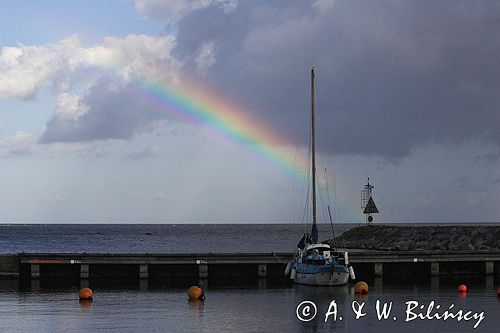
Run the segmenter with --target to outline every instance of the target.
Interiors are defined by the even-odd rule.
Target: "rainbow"
[[[226,143],[243,148],[248,153],[272,166],[288,176],[303,177],[305,173],[298,171],[296,166],[301,165],[298,170],[305,169],[307,160],[303,158],[297,160],[292,153],[288,142],[262,123],[250,117],[248,112],[219,98],[214,94],[194,83],[173,85],[168,85],[141,77],[131,80],[127,87],[128,93],[158,109],[165,112],[183,121],[223,138]]]
[[[144,77],[129,77],[126,81],[126,85],[122,87],[132,96],[161,112],[166,112],[177,119],[195,126],[220,138],[228,144],[239,148],[254,159],[263,162],[272,170],[292,181],[298,181],[298,183],[310,182],[310,176],[308,172],[310,161],[307,154],[297,154],[288,142],[262,123],[253,118],[241,108],[222,99],[205,88],[192,82],[169,84]],[[93,73],[99,78],[114,83],[120,81],[115,73],[105,72],[101,69]],[[318,187],[319,191],[326,190],[324,182],[320,182]],[[348,209],[353,217],[356,209],[350,204]],[[339,202],[339,198],[332,199]]]

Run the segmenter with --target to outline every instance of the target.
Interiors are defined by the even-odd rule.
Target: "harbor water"
[[[379,280],[367,281],[370,289],[368,295],[355,295],[352,286],[336,287],[317,287],[259,284],[235,286],[207,286],[205,301],[188,302],[187,286],[172,288],[153,286],[143,289],[135,285],[89,285],[94,291],[94,302],[78,301],[78,285],[62,287],[57,283],[34,291],[21,287],[18,280],[0,280],[0,316],[1,332],[316,332],[481,332],[497,332],[500,324],[500,299],[495,295],[499,277],[487,277],[482,281],[468,285],[469,293],[457,293],[460,276],[448,281],[442,278],[437,281],[409,281]],[[268,225],[0,225],[0,248],[2,253],[36,252],[139,253],[179,253],[292,252],[306,227],[299,225]],[[330,225],[319,225],[320,239],[331,238],[332,233]],[[352,228],[354,224],[337,226],[336,234]],[[379,317],[384,306],[388,312],[386,316]],[[445,320],[445,311],[451,315]]]
[[[147,291],[100,289],[94,290],[94,301],[90,303],[78,301],[78,290],[57,290],[33,292],[20,292],[16,290],[2,290],[0,294],[1,332],[225,332],[430,332],[497,332],[499,322],[500,304],[492,290],[485,290],[484,286],[475,286],[466,296],[458,294],[453,286],[442,286],[438,291],[426,286],[413,285],[399,286],[385,286],[377,288],[373,286],[365,297],[354,295],[350,287],[315,287],[295,286],[284,288],[230,288],[208,289],[206,301],[188,302],[186,290],[151,290]],[[436,319],[415,319],[407,322],[406,305],[408,301],[416,301],[419,305],[425,305],[425,309],[420,311],[425,314],[429,305],[433,301],[443,309],[448,309],[453,303],[455,312],[459,310],[483,313],[484,318],[474,330],[478,320]],[[304,314],[297,306],[304,301],[313,302],[318,310],[311,321],[301,321],[296,314]],[[393,302],[389,318],[378,320],[376,308],[377,300],[388,305]],[[361,311],[367,314],[357,319],[352,306],[354,301],[364,305]],[[336,318],[331,314],[325,323],[325,316],[333,300],[338,308]]]

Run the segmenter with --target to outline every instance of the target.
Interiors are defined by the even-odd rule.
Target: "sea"
[[[33,291],[19,288],[17,281],[0,280],[0,332],[319,332],[500,332],[500,299],[495,292],[500,281],[496,280],[489,278],[468,284],[469,291],[465,294],[456,292],[458,280],[440,280],[437,285],[427,281],[388,281],[382,280],[366,281],[369,285],[369,293],[365,295],[354,294],[353,286],[333,287],[311,287],[291,285],[275,286],[207,286],[205,301],[188,302],[187,287],[164,288],[142,290],[132,287],[116,287],[110,286],[94,288],[94,302],[82,302],[78,300],[78,287],[55,287]],[[297,224],[196,224],[144,225],[92,224],[87,225],[51,224],[17,225],[0,225],[0,254],[10,254],[23,252],[36,253],[84,252],[91,253],[248,253],[292,252],[303,232],[310,230],[308,226]],[[319,227],[320,239],[332,238],[331,225],[322,223]],[[335,225],[334,233],[339,235],[357,224]]]
[[[97,253],[249,253],[293,252],[304,232],[311,232],[310,226],[303,224],[32,224],[26,225],[6,224],[0,226],[0,253],[6,254],[19,253],[72,253],[76,252]],[[339,224],[332,230],[331,224],[318,224],[318,230],[321,240],[332,238],[332,234],[339,235],[358,224]]]

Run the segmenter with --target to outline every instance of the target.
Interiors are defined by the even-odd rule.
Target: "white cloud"
[[[17,47],[3,47],[0,53],[0,71],[2,74],[0,77],[0,97],[12,97],[22,99],[32,98],[36,91],[40,88],[50,84],[54,79],[58,70],[60,70],[64,65],[60,60],[64,58],[61,54],[60,48],[56,45],[51,45],[46,47],[20,45]]]
[[[32,134],[21,131],[18,131],[12,135],[7,137],[0,140],[0,153],[4,156],[22,156],[31,155],[34,150],[34,146],[36,143],[36,137]]]
[[[69,121],[75,121],[83,115],[88,112],[88,107],[83,104],[79,96],[64,92],[59,94],[56,105],[55,116],[56,116]]]
[[[79,36],[74,35],[51,44],[39,45],[27,45],[19,44],[14,47],[3,47],[0,52],[0,98],[12,98],[22,100],[33,98],[41,91],[48,89],[55,96],[55,108],[45,131],[39,138],[31,136],[33,142],[40,141],[45,143],[62,142],[88,142],[96,140],[131,138],[136,129],[142,128],[159,117],[143,112],[144,107],[129,97],[125,98],[127,88],[133,78],[141,77],[164,82],[177,82],[178,74],[181,64],[172,53],[177,41],[173,35],[157,36],[131,34],[122,38],[114,37],[104,37],[102,42],[91,46],[83,46]],[[33,152],[18,143],[11,148],[5,147],[9,156],[15,152],[28,154]],[[38,151],[44,151],[48,148],[32,148]],[[117,129],[113,133],[110,128]]]
[[[214,51],[215,43],[212,41],[208,41],[210,42],[206,42],[201,45],[199,54],[196,58],[195,60],[197,67],[198,72],[203,75],[205,75],[207,70],[215,63],[215,58]]]
[[[76,62],[78,64],[96,66],[103,68],[115,70],[126,79],[129,75],[138,74],[145,76],[157,76],[158,72],[169,75],[171,79],[175,77],[176,71],[180,65],[178,61],[170,54],[175,46],[175,37],[170,35],[158,37],[143,35],[137,35],[133,34],[123,38],[109,37],[104,38],[103,43],[89,48],[80,48]]]
[[[15,47],[2,47],[0,54],[0,98],[9,98],[26,99],[34,97],[39,90],[48,87],[65,90],[72,84],[79,84],[81,80],[74,78],[76,74],[87,73],[85,79],[92,81],[109,71],[119,74],[122,78],[127,79],[132,75],[152,76],[156,73],[161,73],[162,78],[175,79],[177,70],[180,64],[171,54],[175,44],[175,37],[169,35],[156,37],[144,35],[131,34],[123,38],[105,37],[102,43],[89,47],[84,47],[76,34],[53,44],[41,45],[26,45],[20,44]],[[89,75],[89,68],[97,69]]]

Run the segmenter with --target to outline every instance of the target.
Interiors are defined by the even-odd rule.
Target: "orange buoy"
[[[204,297],[204,292],[202,288],[198,286],[193,286],[188,289],[188,296],[190,300],[203,300],[205,296]]]
[[[357,282],[354,287],[354,292],[357,294],[367,294],[368,292],[368,286],[366,282],[360,281],[361,282]]]
[[[463,293],[467,292],[467,288],[466,285],[462,284],[458,287],[458,291],[460,292],[464,292]]]
[[[93,298],[93,293],[91,289],[87,288],[82,288],[79,293],[79,296],[80,300],[92,300]]]
[[[500,297],[500,288],[498,288],[497,291],[497,296]]]

